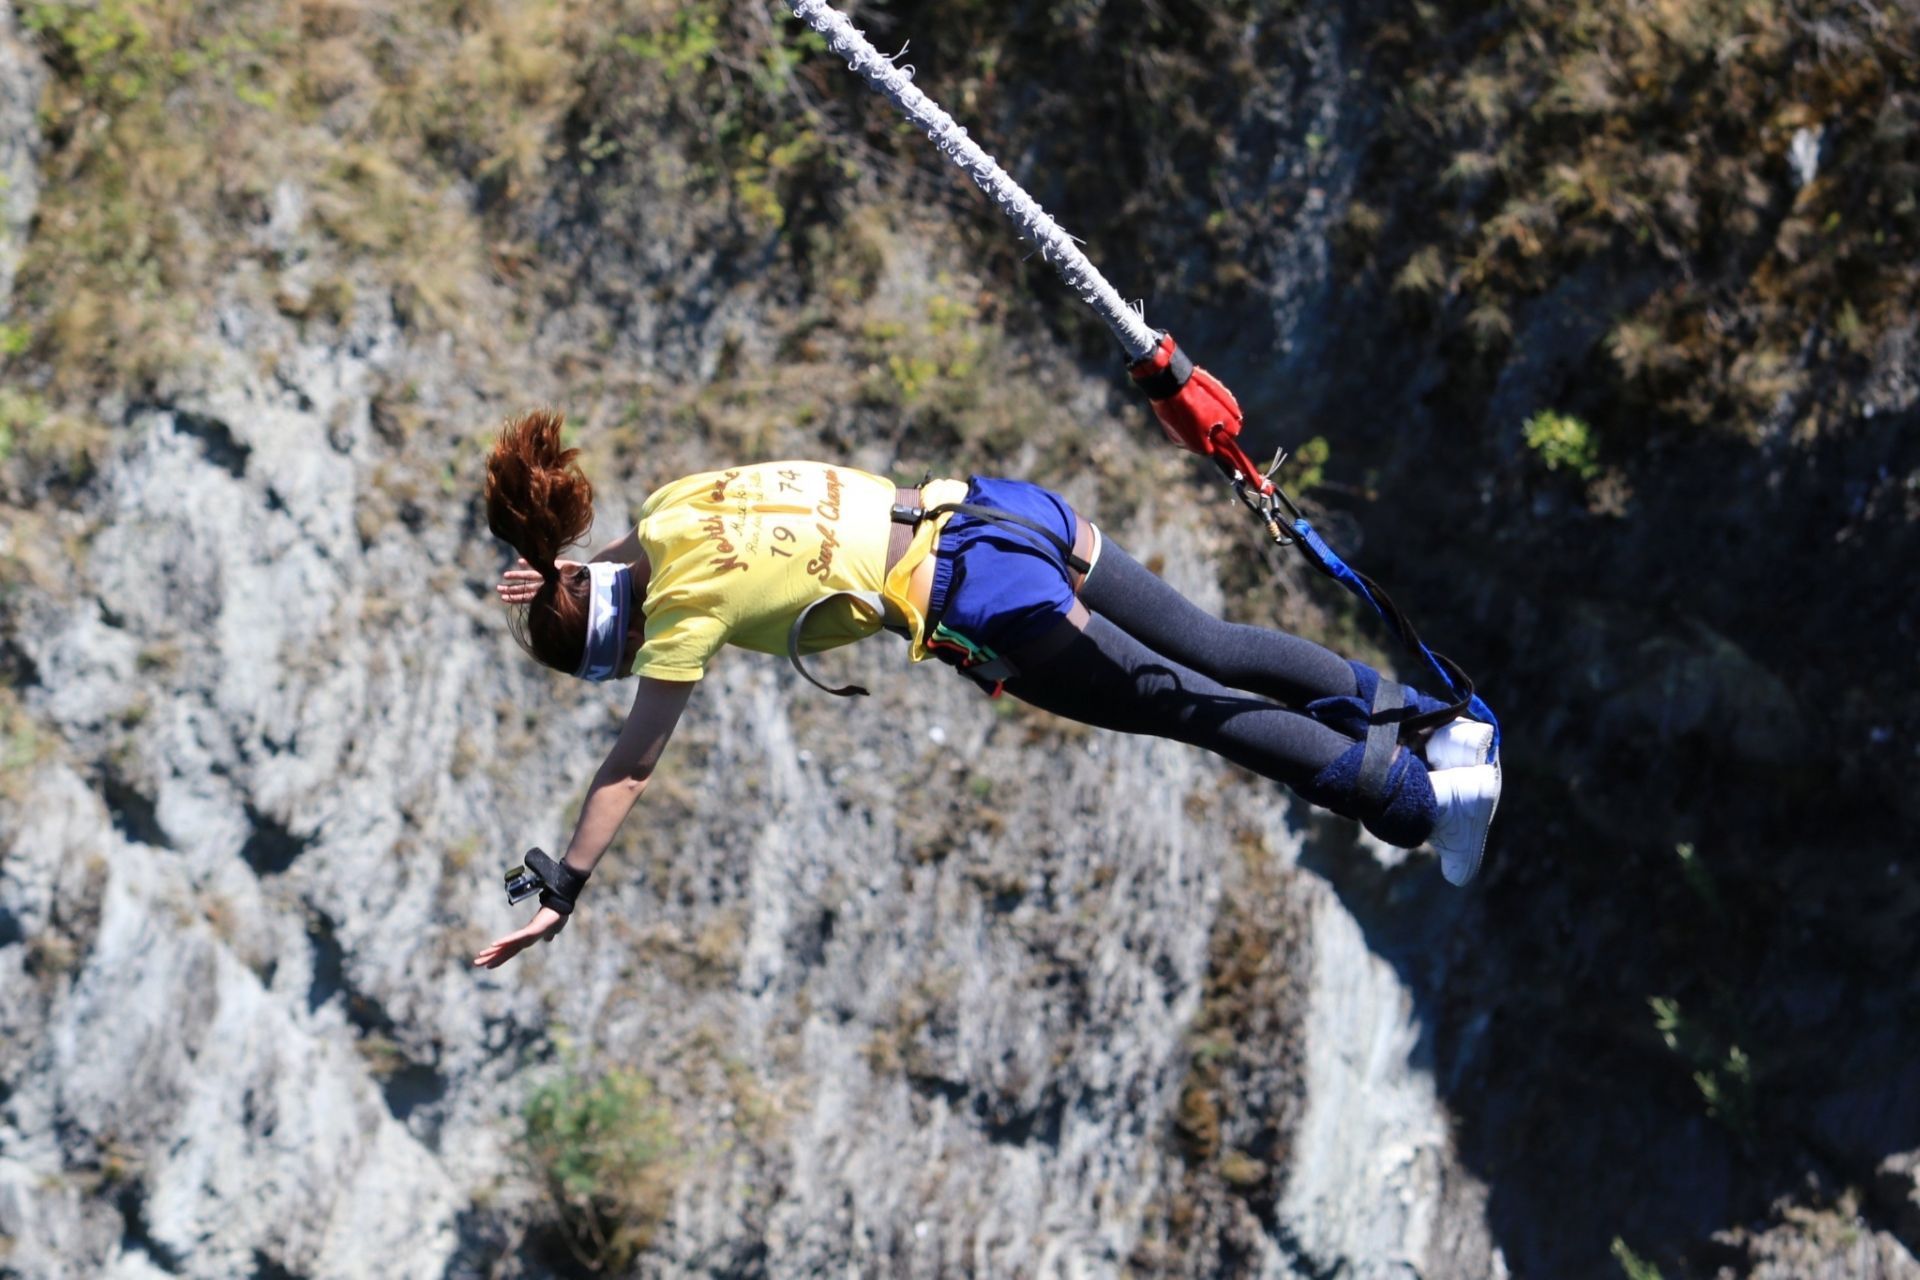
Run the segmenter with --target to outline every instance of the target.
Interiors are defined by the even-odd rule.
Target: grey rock
[[[44,66],[23,40],[11,0],[0,0],[0,320],[9,315],[13,283],[40,191],[39,165],[41,141],[38,125],[38,107],[46,76]]]
[[[1890,1223],[1894,1233],[1911,1251],[1920,1248],[1920,1152],[1906,1152],[1887,1157],[1877,1168],[1871,1190],[1875,1204]]]
[[[686,1151],[651,1265],[668,1275],[718,1274],[761,1250],[773,1275],[806,1275],[894,1259],[903,1274],[1118,1275],[1141,1238],[1149,1206],[1181,1173],[1165,1153],[1213,921],[1237,872],[1179,800],[1222,788],[1217,764],[1170,744],[1017,726],[943,671],[887,672],[898,653],[871,644],[844,657],[877,692],[858,723],[798,693],[778,662],[731,654],[717,666],[679,737],[682,799],[644,813],[563,939],[494,976],[465,967],[476,940],[512,925],[491,862],[561,831],[566,802],[618,719],[607,692],[556,686],[516,655],[482,593],[498,554],[448,538],[462,498],[443,499],[417,535],[385,527],[367,545],[354,517],[386,459],[366,426],[373,387],[418,355],[377,327],[318,348],[295,342],[272,314],[234,307],[220,321],[231,352],[135,413],[98,483],[86,574],[72,596],[30,596],[20,638],[41,677],[28,705],[57,728],[73,762],[48,766],[6,844],[0,884],[26,944],[2,948],[9,1076],[22,1082],[4,1106],[5,1222],[18,1266],[224,1276],[262,1255],[309,1276],[432,1274],[536,1223],[542,1196],[513,1151],[520,1098],[545,1077],[549,1027],[569,1028],[582,1064],[619,1064],[654,1079]],[[1289,1182],[1316,1252],[1367,1275],[1487,1254],[1476,1191],[1447,1164],[1444,1113],[1389,1028],[1407,1000],[1323,892],[1314,944],[1316,1065],[1308,1080],[1311,1156]],[[1290,859],[1297,845],[1276,790],[1227,787],[1219,816]],[[1177,525],[1125,531],[1203,599],[1218,591]],[[1339,1063],[1380,1062],[1385,1111],[1350,1089]],[[59,903],[85,898],[96,861],[97,923],[68,923]],[[36,937],[66,968],[29,976]]]
[[[907,673],[880,640],[833,657],[876,691],[858,710],[811,698],[775,660],[729,653],[704,684],[660,778],[563,937],[491,975],[468,965],[479,942],[524,920],[499,894],[498,868],[532,842],[552,847],[623,709],[620,691],[578,688],[536,669],[515,650],[486,591],[506,555],[484,535],[467,432],[495,415],[453,338],[401,328],[377,287],[358,288],[337,329],[299,322],[314,287],[340,271],[306,226],[309,192],[277,184],[252,248],[283,265],[272,284],[238,269],[194,332],[196,359],[129,404],[99,405],[116,435],[59,540],[32,546],[49,577],[10,596],[6,635],[36,673],[19,696],[59,745],[0,812],[0,1232],[25,1275],[227,1276],[270,1263],[309,1277],[533,1273],[550,1208],[519,1147],[527,1091],[565,1071],[631,1070],[652,1082],[677,1138],[670,1202],[644,1262],[648,1273],[1119,1275],[1188,1174],[1171,1136],[1216,921],[1245,874],[1223,831],[1262,847],[1315,921],[1293,965],[1312,1007],[1267,1010],[1260,1034],[1312,1027],[1302,1161],[1287,1172],[1288,1226],[1321,1262],[1369,1276],[1476,1266],[1490,1255],[1478,1185],[1450,1163],[1444,1111],[1405,1037],[1407,995],[1322,885],[1294,868],[1301,844],[1283,795],[1176,745],[1050,727],[931,667]],[[610,332],[644,377],[708,378],[723,358],[765,359],[768,301],[664,201],[636,200],[630,241],[595,283],[609,295],[537,319],[529,361]],[[1121,534],[1199,600],[1219,602],[1208,551],[1175,511],[1149,508]],[[926,230],[898,231],[883,289],[923,295],[953,250]],[[1064,375],[1056,402],[1087,431],[1117,438],[1102,383]],[[1334,130],[1341,69],[1324,31],[1307,127]],[[1288,274],[1325,291],[1324,194]],[[406,384],[425,421],[413,440],[389,438],[375,402]],[[1327,156],[1301,182],[1350,182],[1352,161]],[[1294,1269],[1286,1240],[1263,1240],[1265,1274]],[[553,373],[533,368],[526,394],[553,393]],[[622,501],[603,489],[602,533]]]
[[[36,810],[11,836],[6,851],[8,872],[63,906],[25,912],[28,946],[0,949],[6,1077],[18,1083],[0,1116],[0,1232],[11,1238],[10,1263],[33,1275],[141,1274],[132,1253],[170,1274],[215,1277],[251,1271],[257,1254],[317,1275],[422,1274],[451,1248],[452,1187],[387,1111],[349,1047],[318,1033],[305,1011],[276,997],[237,956],[177,857],[117,838],[99,801],[73,771],[54,765],[35,779]],[[72,969],[49,968],[56,942]]]
[[[1315,965],[1310,1007],[1304,1029],[1306,1113],[1296,1136],[1280,1213],[1288,1233],[1318,1273],[1395,1280],[1420,1276],[1506,1276],[1506,1263],[1485,1228],[1486,1186],[1451,1159],[1447,1121],[1430,1072],[1419,1066],[1419,1033],[1410,996],[1387,961],[1370,952],[1360,927],[1328,886],[1316,883],[1311,891]]]

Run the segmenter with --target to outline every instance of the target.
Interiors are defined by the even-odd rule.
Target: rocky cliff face
[[[386,457],[372,426],[370,388],[402,367],[433,379],[432,360],[377,323],[320,348],[299,343],[279,320],[234,308],[216,338],[230,353],[157,403],[128,407],[119,443],[62,528],[81,542],[67,562],[48,540],[9,548],[45,580],[11,596],[24,702],[53,741],[42,758],[10,771],[5,871],[5,1265],[22,1275],[469,1274],[522,1247],[530,1271],[566,1266],[525,1241],[536,1192],[514,1159],[519,1102],[560,1054],[645,1072],[672,1111],[677,1150],[672,1202],[649,1257],[663,1272],[811,1274],[830,1269],[1068,1274],[1117,1271],[1160,1226],[1150,1208],[1192,1174],[1169,1137],[1194,1053],[1188,1040],[1223,903],[1255,872],[1271,880],[1272,928],[1296,919],[1301,1003],[1265,1011],[1264,1039],[1229,1051],[1254,1057],[1296,1037],[1305,1045],[1294,1160],[1261,1175],[1285,1186],[1264,1268],[1287,1275],[1288,1249],[1388,1275],[1394,1259],[1487,1251],[1474,1205],[1437,1196],[1452,1174],[1443,1113],[1408,1055],[1407,997],[1323,885],[1291,870],[1301,844],[1282,798],[1169,745],[1075,736],[991,705],[942,671],[874,672],[875,704],[854,709],[808,701],[778,664],[735,657],[704,688],[652,817],[595,885],[593,907],[553,946],[495,978],[465,966],[475,942],[509,924],[496,867],[528,840],[551,840],[620,707],[543,679],[516,656],[482,594],[500,555],[467,527],[468,495],[435,496],[420,520],[364,537],[355,524]],[[1125,532],[1142,553],[1197,564],[1179,528],[1145,520]]]
[[[1054,724],[874,642],[828,659],[876,691],[857,706],[818,698],[775,660],[729,655],[703,686],[652,790],[563,937],[492,976],[468,967],[476,946],[516,923],[495,877],[527,844],[556,844],[623,704],[540,672],[514,649],[487,589],[505,560],[476,508],[478,445],[503,411],[544,399],[574,412],[610,534],[651,482],[731,456],[824,453],[876,470],[1007,469],[1055,483],[1197,600],[1343,636],[1346,620],[1249,582],[1239,526],[1191,478],[1016,292],[964,209],[914,213],[884,182],[755,221],[775,160],[748,147],[726,208],[696,198],[713,160],[683,118],[620,98],[653,146],[618,155],[581,115],[555,118],[550,197],[509,201],[495,167],[406,214],[433,221],[447,259],[486,261],[455,316],[342,240],[335,172],[289,173],[241,191],[210,281],[167,368],[87,393],[89,461],[18,486],[0,517],[0,1276],[272,1276],[668,1275],[1608,1276],[1655,1255],[1670,1275],[1915,1275],[1911,1003],[1912,907],[1883,816],[1813,838],[1804,750],[1866,723],[1814,710],[1853,686],[1779,661],[1818,627],[1760,640],[1732,600],[1766,577],[1730,549],[1778,518],[1774,556],[1826,508],[1813,496],[1726,514],[1715,565],[1730,576],[1680,625],[1662,620],[1684,586],[1664,577],[1647,605],[1626,585],[1657,553],[1527,473],[1510,419],[1551,398],[1610,286],[1570,287],[1523,322],[1497,411],[1448,381],[1440,339],[1400,329],[1397,294],[1343,277],[1334,246],[1379,188],[1362,156],[1383,109],[1365,13],[1252,19],[1208,52],[1254,87],[1219,122],[1159,103],[1182,141],[1229,133],[1213,188],[1202,149],[1142,163],[1141,183],[1236,212],[1228,258],[1189,238],[1162,266],[1166,289],[1221,305],[1164,316],[1264,414],[1282,408],[1385,465],[1363,478],[1391,501],[1325,514],[1437,634],[1456,635],[1510,710],[1509,800],[1487,885],[1473,894],[1193,752]],[[32,242],[42,57],[0,9],[0,284]],[[1813,449],[1845,481],[1852,536],[1883,550],[1913,536],[1892,514],[1912,435]],[[614,1131],[645,1160],[600,1162],[582,1190],[530,1133],[536,1099],[619,1100]],[[978,105],[1034,178],[1087,181],[1030,97],[992,94],[990,61]],[[344,84],[367,17],[310,5],[303,36]],[[1913,388],[1893,347],[1869,376],[1883,420],[1912,414]],[[1681,504],[1649,468],[1634,479],[1656,531],[1698,531]],[[1096,6],[1029,35],[1077,49],[1129,14]],[[664,63],[701,46],[699,28],[650,27],[632,40]],[[358,128],[366,104],[341,89],[300,130]],[[1447,442],[1470,403],[1508,469]],[[791,91],[793,113],[859,113],[807,80]],[[976,21],[972,6],[905,7],[902,25]],[[1177,83],[1182,34],[1158,32],[1155,73]],[[1885,753],[1842,771],[1850,796],[1870,790]],[[1106,226],[1125,244],[1146,219],[1122,201]],[[1544,545],[1583,567],[1563,580],[1534,566]],[[1779,446],[1736,463],[1763,490]],[[1070,88],[1107,64],[1061,57]],[[1098,143],[1125,165],[1133,124]],[[1762,817],[1728,817],[1764,785]]]
[[[437,456],[493,410],[473,395],[462,353],[406,327],[371,289],[323,336],[240,277],[195,322],[194,359],[145,392],[101,401],[112,443],[67,500],[9,514],[6,650],[19,704],[0,809],[0,1271],[19,1276],[572,1274],[580,1269],[522,1144],[522,1105],[542,1083],[616,1070],[645,1077],[671,1140],[644,1268],[662,1274],[1112,1274],[1157,1258],[1212,1270],[1227,1248],[1263,1274],[1481,1271],[1491,1251],[1476,1183],[1453,1164],[1443,1111],[1417,1060],[1408,997],[1322,881],[1295,870],[1303,839],[1284,797],[1173,746],[1065,732],[933,669],[900,672],[878,644],[852,657],[878,695],[858,708],[815,700],[776,662],[731,657],[704,686],[649,806],[562,941],[494,976],[466,965],[476,944],[513,923],[494,877],[526,843],[554,843],[621,705],[541,676],[515,652],[485,592],[503,557],[475,524],[471,455]],[[683,274],[680,296],[730,299],[704,329],[671,302],[632,315],[572,317],[711,371],[727,332],[752,331],[766,305],[739,278]],[[1218,602],[1205,553],[1173,504],[1149,503],[1116,532],[1200,597]],[[274,190],[258,237],[295,261],[312,251],[300,186]],[[942,246],[898,239],[878,291],[924,295]],[[1132,450],[1094,383],[1072,389],[1078,428],[1116,450]],[[1236,989],[1215,980],[1235,932],[1281,940]],[[1196,1080],[1194,1025],[1213,1027],[1207,1063],[1265,1083],[1239,1097]],[[31,96],[9,78],[8,157],[33,155]],[[655,245],[692,239],[661,210]],[[402,440],[393,415],[434,424]]]
[[[46,75],[35,54],[21,41],[10,5],[0,10],[0,320],[5,317],[12,290],[13,279],[39,190],[39,135],[34,116]]]

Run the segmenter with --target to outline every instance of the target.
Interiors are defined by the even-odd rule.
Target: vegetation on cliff
[[[1391,87],[1382,126],[1369,137],[1362,196],[1345,215],[1351,262],[1391,274],[1395,290],[1423,313],[1459,366],[1491,380],[1506,359],[1522,312],[1571,278],[1598,270],[1622,283],[1576,408],[1600,426],[1609,454],[1630,457],[1662,429],[1701,429],[1756,441],[1781,432],[1809,440],[1858,416],[1861,384],[1888,334],[1909,327],[1920,298],[1920,35],[1909,7],[1802,0],[1666,0],[1634,5],[1518,3],[1422,3],[1366,29],[1372,71]]]
[[[1818,1200],[1867,1205],[1871,1159],[1916,1135],[1884,1098],[1912,1061],[1913,998],[1882,979],[1912,966],[1914,904],[1885,867],[1894,825],[1912,820],[1913,605],[1880,584],[1915,553],[1920,501],[1912,374],[1920,274],[1920,21],[1898,0],[1650,0],[1630,5],[1454,0],[1333,10],[1253,1],[1020,6],[899,1],[859,11],[880,44],[911,37],[920,79],[1083,236],[1122,286],[1245,322],[1248,351],[1277,350],[1272,294],[1325,286],[1329,361],[1277,387],[1250,361],[1241,387],[1300,412],[1259,432],[1322,435],[1307,499],[1396,570],[1433,635],[1457,636],[1514,706],[1513,800],[1480,913],[1436,951],[1458,962],[1428,1010],[1451,1059],[1464,1148],[1496,1188],[1493,1219],[1515,1257],[1673,1270],[1725,1253],[1712,1236],[1815,1174]],[[478,351],[482,402],[563,394],[600,473],[619,479],[746,453],[838,451],[902,473],[984,459],[1093,491],[1107,520],[1207,478],[1097,435],[1033,432],[1059,414],[1060,377],[1034,351],[1112,361],[1110,346],[970,194],[773,3],[268,0],[27,0],[15,8],[53,73],[41,111],[47,182],[0,345],[0,493],[24,530],[102,456],[133,405],[159,397],[241,294],[325,335],[362,307],[384,308],[407,331]],[[1179,1262],[1181,1232],[1202,1223],[1224,1240],[1272,1212],[1294,1101],[1261,1065],[1291,1052],[1262,1005],[1296,993],[1263,917],[1236,903],[1217,926],[1176,1129],[1188,1175],[1142,1265]],[[616,1269],[645,1243],[668,1194],[667,1127],[638,1080],[561,1077],[536,1097],[527,1132],[567,1238]],[[684,310],[726,330],[711,368],[658,371],[633,282],[679,298],[695,249],[650,243],[632,229],[669,204],[690,243],[764,290],[753,328],[704,295]],[[479,422],[438,422],[399,384],[375,404],[383,439],[415,447],[363,511],[368,536],[427,492],[468,488]],[[1362,647],[1340,605],[1302,604],[1251,556],[1227,567],[1231,608]],[[906,223],[955,218],[966,255],[924,264],[918,288],[882,288]],[[1320,284],[1264,278],[1277,244],[1331,204],[1331,266]],[[51,739],[10,689],[0,690],[0,772],[45,756]],[[1621,1180],[1567,1197],[1528,1155],[1546,1136],[1572,1170],[1621,1167]],[[993,821],[986,789],[934,811],[925,856],[944,858],[955,826]],[[1658,1151],[1686,1158],[1645,1223],[1620,1223]],[[1345,107],[1308,110],[1318,60],[1334,60]],[[626,1127],[645,1156],[609,1155],[597,1135]],[[584,297],[601,308],[572,331],[567,309]],[[549,366],[530,387],[520,349]]]

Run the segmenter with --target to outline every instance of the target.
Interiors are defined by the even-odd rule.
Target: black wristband
[[[564,915],[571,915],[577,896],[588,880],[590,873],[581,872],[537,849],[528,851],[524,862],[546,886],[540,896],[540,904]]]

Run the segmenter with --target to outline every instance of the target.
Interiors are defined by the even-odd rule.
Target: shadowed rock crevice
[[[116,830],[130,842],[168,849],[174,848],[174,844],[158,820],[156,800],[141,790],[110,765],[103,765],[95,770],[94,780]]]
[[[277,875],[286,872],[300,855],[312,846],[315,837],[295,835],[288,827],[249,804],[245,812],[253,831],[242,847],[241,856],[256,873],[263,875]]]
[[[41,677],[38,667],[27,653],[13,640],[4,627],[0,625],[0,681],[17,692],[41,686]]]
[[[1911,1252],[1920,1255],[1920,1153],[1909,1152],[1887,1159],[1878,1169],[1870,1191],[1876,1217]]]
[[[168,1274],[183,1274],[184,1259],[175,1251],[153,1238],[146,1212],[148,1193],[143,1183],[133,1182],[123,1187],[113,1201],[123,1220],[122,1250],[144,1254],[158,1269]]]
[[[261,1249],[253,1249],[253,1273],[249,1280],[307,1280],[305,1273],[298,1270],[288,1270]]]
[[[1069,1104],[1066,1098],[1051,1093],[1031,1108],[1013,1109],[997,1106],[985,1094],[974,1097],[974,1110],[983,1135],[991,1142],[999,1145],[1024,1146],[1035,1144],[1051,1149],[1058,1149]]]
[[[493,1276],[507,1257],[531,1276],[550,1276],[555,1280],[602,1280],[608,1270],[583,1263],[566,1238],[566,1228],[557,1222],[531,1222],[512,1235],[502,1227],[498,1212],[468,1209],[458,1216],[461,1245],[445,1269],[445,1280],[477,1280],[482,1276]],[[751,1270],[715,1270],[711,1273],[727,1276],[761,1276],[765,1273]]]
[[[450,1081],[435,1063],[418,1061],[403,1047],[401,1030],[380,1002],[354,988],[347,975],[345,950],[338,938],[332,921],[322,913],[311,914],[306,932],[312,952],[312,973],[307,996],[308,1013],[315,1013],[332,1001],[339,1000],[347,1020],[359,1036],[359,1045],[378,1084],[389,1112],[431,1147],[437,1147],[440,1118],[436,1109],[447,1093]]]
[[[142,411],[154,411],[169,414],[174,431],[198,441],[207,460],[237,479],[245,475],[252,448],[236,438],[229,424],[212,417],[164,405],[149,404],[138,406],[129,416]]]
[[[420,1108],[431,1108],[443,1100],[448,1088],[448,1082],[444,1075],[432,1066],[410,1062],[386,1075],[383,1082],[383,1091],[389,1109],[396,1119],[406,1123]]]
[[[256,1249],[253,1253],[250,1280],[306,1280],[306,1276],[302,1273],[291,1270],[269,1256],[262,1250]]]
[[[347,991],[344,969],[345,952],[336,935],[333,922],[325,916],[316,913],[309,917],[307,935],[312,954],[311,975],[307,997],[307,1009],[310,1014]]]
[[[965,1082],[914,1072],[906,1072],[903,1077],[919,1096],[932,1100],[937,1099],[945,1102],[952,1107],[958,1107],[969,1096],[970,1088]]]
[[[1350,1271],[1348,1260],[1343,1258],[1324,1260],[1313,1257],[1294,1233],[1283,1224],[1277,1225],[1269,1223],[1268,1229],[1279,1251],[1288,1264],[1290,1276],[1297,1280],[1342,1280]]]
[[[502,1212],[492,1207],[471,1204],[457,1212],[454,1223],[456,1242],[439,1280],[476,1280],[494,1275],[504,1259],[513,1253],[518,1241],[518,1233]]]

